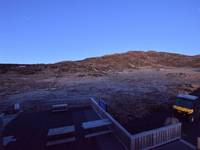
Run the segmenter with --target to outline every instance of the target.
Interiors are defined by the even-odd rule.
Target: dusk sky
[[[0,63],[52,63],[67,60],[77,60],[95,56],[99,56],[107,54],[118,53],[133,50],[153,50],[180,53],[190,55],[200,54],[200,0],[0,0]]]

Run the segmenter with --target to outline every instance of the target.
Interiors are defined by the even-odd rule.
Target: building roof
[[[182,98],[190,100],[197,100],[199,98],[196,96],[185,94],[180,94],[176,96],[178,97],[176,98]]]

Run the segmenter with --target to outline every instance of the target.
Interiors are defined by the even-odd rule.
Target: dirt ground
[[[88,104],[89,100],[89,97],[103,98],[109,105],[109,112],[132,132],[138,132],[141,130],[132,130],[133,128],[137,129],[137,126],[141,126],[142,123],[144,127],[151,127],[150,123],[145,124],[143,120],[147,122],[155,121],[160,122],[154,124],[162,124],[163,119],[158,119],[167,117],[169,113],[164,113],[160,116],[162,110],[168,110],[168,109],[173,101],[176,94],[185,92],[189,93],[194,91],[200,87],[200,68],[151,68],[145,67],[147,68],[128,69],[120,72],[112,72],[99,76],[90,75],[82,73],[68,73],[61,76],[56,76],[49,72],[45,72],[41,74],[24,75],[12,73],[6,74],[0,74],[0,80],[1,84],[0,89],[0,108],[2,112],[10,108],[13,104],[17,102],[21,103],[24,109],[36,111],[46,109],[48,104],[49,105],[55,102],[65,102],[74,105],[81,105]],[[140,122],[138,123],[132,123],[134,122]],[[141,127],[142,131],[143,127]]]

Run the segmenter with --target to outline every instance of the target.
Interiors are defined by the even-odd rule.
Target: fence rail
[[[175,140],[177,140],[181,138],[181,123],[176,124],[172,125],[171,125],[157,129],[148,131],[147,132],[143,132],[132,136],[131,150],[138,150],[151,149],[164,144],[171,142]]]
[[[179,139],[181,138],[181,123],[179,123],[167,126],[161,128],[148,131],[133,135],[131,134],[119,123],[108,113],[94,100],[96,99],[91,98],[91,105],[93,108],[101,118],[104,118],[108,119],[113,123],[112,128],[114,132],[126,147],[127,149],[132,150],[146,150],[154,148],[161,145],[166,144]]]
[[[96,101],[92,98],[91,99],[91,105],[93,108],[101,118],[105,118],[110,120],[112,123],[112,129],[114,132],[116,136],[117,136],[127,149],[130,149],[131,141],[131,134],[119,123],[108,113],[102,108],[100,107]]]

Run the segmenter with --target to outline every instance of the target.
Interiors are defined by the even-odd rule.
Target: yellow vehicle
[[[200,99],[196,96],[185,94],[180,94],[178,95],[177,96],[176,101],[174,105],[173,106],[174,114],[177,116],[181,116],[179,115],[187,117],[192,122],[197,121],[195,120],[199,119],[200,115]]]

